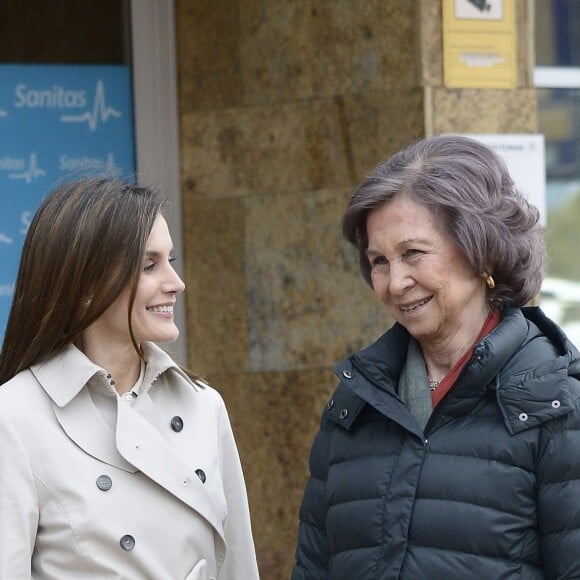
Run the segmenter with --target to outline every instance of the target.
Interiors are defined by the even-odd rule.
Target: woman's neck
[[[458,328],[456,332],[450,333],[448,335],[427,341],[419,341],[422,351],[428,376],[431,379],[439,381],[449,372],[462,357],[467,350],[471,348],[481,331],[489,315],[489,311],[487,310],[468,323]]]

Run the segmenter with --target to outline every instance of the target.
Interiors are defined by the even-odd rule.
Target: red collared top
[[[488,316],[479,334],[473,344],[464,354],[447,374],[443,378],[435,390],[431,392],[433,408],[435,408],[447,393],[451,389],[459,375],[472,353],[474,347],[481,339],[487,335],[498,326],[501,320],[501,315],[499,309],[494,309]]]

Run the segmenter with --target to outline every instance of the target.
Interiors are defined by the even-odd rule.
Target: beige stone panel
[[[241,31],[240,38],[240,62],[244,91],[244,100],[246,104],[258,104],[284,102],[313,96],[312,83],[312,0],[240,0]]]
[[[369,0],[357,2],[350,0],[322,0],[313,4],[315,16],[313,41],[314,89],[322,94],[362,93],[366,91],[378,91],[393,87],[410,87],[418,84],[418,48],[415,12],[416,3],[405,0],[395,0],[388,2],[381,0]]]
[[[514,91],[465,89],[458,90],[436,89],[432,91],[432,134],[447,133],[524,133],[537,131],[537,116],[536,95],[534,90],[520,90]]]
[[[299,521],[298,513],[308,475],[308,458],[313,439],[318,429],[322,411],[338,382],[330,369],[313,369],[301,372],[216,375],[210,377],[213,386],[222,393],[229,413],[243,466],[250,505],[254,537],[262,580],[278,580],[289,577],[293,566]]]
[[[438,0],[418,0],[419,8],[418,20],[420,43],[420,58],[422,82],[423,86],[438,87],[443,86],[443,52],[442,19],[442,1]]]
[[[218,198],[268,192],[302,191],[350,183],[345,157],[345,137],[333,100],[322,100],[269,107],[255,107],[191,113],[182,116],[182,173],[184,183],[195,196]]]
[[[424,136],[423,90],[417,88],[396,87],[388,91],[379,91],[353,95],[346,95],[340,101],[343,108],[342,116],[345,124],[345,133],[349,135],[348,148],[351,170],[356,182],[360,181],[379,163],[404,146],[416,139]]]
[[[349,353],[371,342],[385,330],[388,323],[388,314],[358,273],[357,251],[341,239],[340,223],[350,192],[345,190],[324,190],[312,192],[247,198],[246,247],[246,265],[248,292],[249,369],[253,371],[276,371],[305,369],[310,367],[329,366]]]
[[[345,93],[379,90],[392,86],[409,86],[418,84],[418,57],[416,35],[415,3],[408,0],[361,0],[357,2],[350,0],[274,0],[270,2],[255,0],[241,0],[242,33],[240,53],[246,103],[252,104],[335,95]]]
[[[238,4],[237,0],[177,0],[175,9],[176,17],[177,48],[179,63],[179,90],[180,112],[185,113],[200,109],[228,107],[237,105],[241,102],[242,90],[239,62],[239,48],[240,26]]]
[[[184,270],[186,287],[188,365],[196,372],[204,376],[212,372],[243,371],[247,365],[247,343],[244,253],[244,204],[238,199],[212,200],[199,200],[184,192],[183,202],[183,242],[185,258]]]

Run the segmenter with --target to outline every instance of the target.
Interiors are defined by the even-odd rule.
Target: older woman
[[[537,211],[518,192],[503,162],[489,149],[475,140],[458,136],[439,136],[415,143],[380,165],[354,192],[343,219],[343,235],[359,249],[361,274],[394,319],[396,324],[370,346],[335,367],[341,382],[325,409],[310,457],[311,473],[300,512],[301,524],[293,579],[388,579],[428,580],[580,578],[580,362],[577,350],[539,308],[524,307],[539,291],[543,274],[544,249]]]

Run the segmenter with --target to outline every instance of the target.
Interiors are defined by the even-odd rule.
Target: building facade
[[[176,76],[176,116],[166,118],[167,111],[151,109],[160,128],[175,123],[178,139],[177,158],[165,162],[161,153],[153,154],[164,169],[171,162],[179,169],[177,184],[180,216],[177,221],[186,290],[184,353],[187,364],[210,381],[226,399],[243,462],[262,577],[271,580],[288,577],[293,564],[300,501],[307,476],[308,453],[322,410],[336,383],[330,367],[351,352],[373,341],[391,322],[359,275],[356,255],[340,237],[340,218],[354,186],[379,162],[414,139],[441,133],[538,133],[538,93],[534,83],[534,0],[513,0],[516,39],[515,84],[509,89],[447,87],[444,82],[442,4],[441,0],[160,0],[151,3],[174,17],[171,50]],[[96,62],[129,62],[131,2],[76,2],[86,9],[68,23],[69,2],[50,3],[56,32],[48,37],[33,17],[15,13],[16,7],[2,7],[4,62],[77,61],[97,46]],[[152,169],[138,166],[138,171],[155,181]],[[144,70],[153,74],[160,63],[150,62]],[[30,2],[20,2],[30,15]]]

